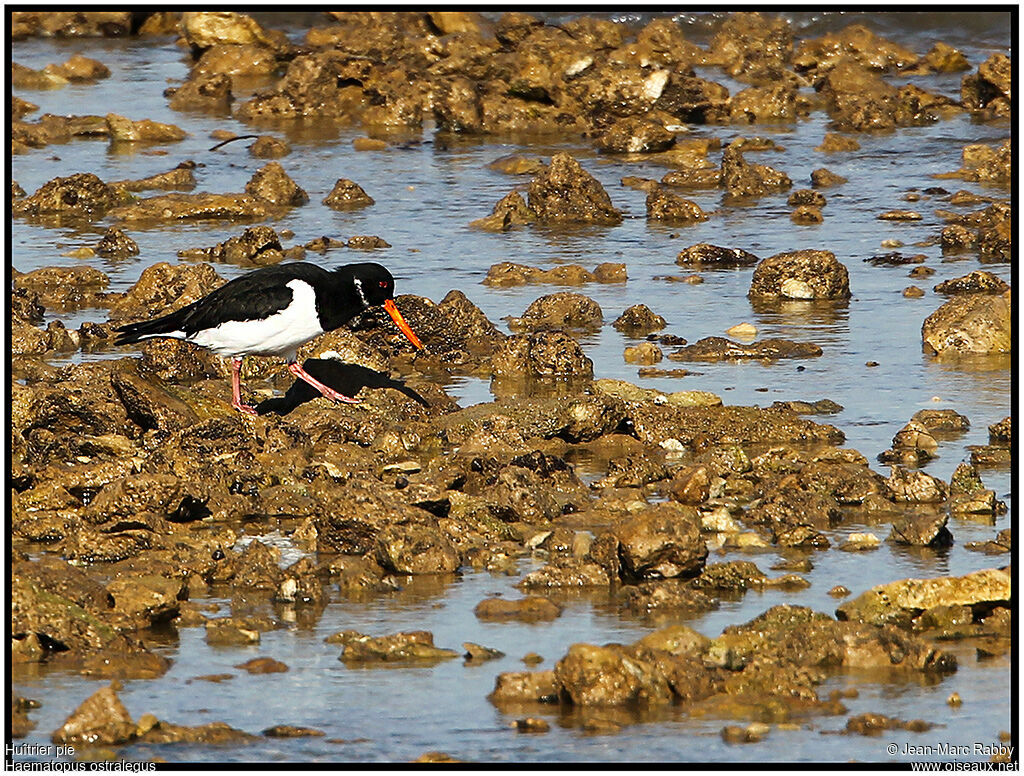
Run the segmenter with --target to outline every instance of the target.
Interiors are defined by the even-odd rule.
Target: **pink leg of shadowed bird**
[[[232,359],[232,406],[241,412],[253,415],[258,414],[254,407],[244,404],[241,399],[240,371],[241,371],[242,358],[237,357]]]
[[[345,396],[319,381],[315,378],[307,373],[298,363],[293,361],[288,364],[288,370],[299,379],[301,379],[313,387],[320,391],[323,396],[336,402],[353,403],[359,403],[359,400]]]

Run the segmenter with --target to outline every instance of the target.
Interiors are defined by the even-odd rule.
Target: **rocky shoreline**
[[[513,571],[524,558],[545,562],[515,583],[523,596],[482,599],[473,611],[480,620],[557,624],[564,591],[601,591],[624,613],[690,618],[748,590],[801,590],[816,553],[873,551],[884,541],[916,548],[945,548],[959,541],[954,517],[995,520],[1007,507],[983,482],[984,466],[1011,462],[1012,417],[1001,419],[948,482],[919,470],[972,421],[951,409],[913,413],[885,451],[855,451],[823,417],[843,409],[828,399],[804,397],[765,408],[731,405],[707,390],[660,391],[602,377],[579,340],[610,325],[639,340],[622,357],[647,369],[664,360],[701,363],[816,359],[828,345],[761,336],[741,327],[690,343],[672,331],[655,304],[608,311],[581,289],[629,282],[630,267],[612,260],[545,268],[510,260],[491,265],[483,286],[551,285],[575,289],[541,294],[501,330],[472,299],[482,289],[453,289],[439,301],[406,293],[397,304],[426,347],[417,353],[383,313],[371,311],[302,347],[298,358],[334,358],[402,378],[425,404],[394,388],[364,388],[352,406],[315,398],[283,415],[243,416],[233,410],[224,387],[231,363],[180,341],[151,339],[134,350],[113,346],[113,326],[177,310],[225,283],[216,264],[250,267],[389,247],[386,233],[288,243],[296,235],[263,223],[311,202],[298,173],[270,160],[236,193],[193,192],[202,173],[190,162],[143,180],[103,181],[95,172],[67,172],[28,194],[12,180],[13,218],[45,227],[110,224],[98,240],[76,250],[75,261],[22,272],[12,256],[10,425],[11,649],[14,679],[41,666],[106,681],[50,735],[54,743],[98,748],[179,742],[245,745],[258,737],[323,736],[323,730],[274,723],[262,731],[241,731],[219,721],[191,726],[130,714],[118,696],[121,680],[159,679],[172,663],[149,643],[155,629],[204,628],[207,644],[248,646],[295,616],[314,623],[333,599],[375,601],[420,576]],[[16,12],[11,23],[14,42],[33,36],[176,36],[191,75],[166,93],[172,109],[232,114],[250,123],[315,115],[367,128],[366,149],[388,150],[395,129],[485,135],[550,133],[668,169],[661,181],[636,176],[621,183],[646,192],[646,219],[673,227],[722,217],[685,198],[688,191],[720,188],[724,207],[788,191],[794,229],[828,220],[828,199],[843,181],[822,167],[805,182],[747,158],[774,145],[756,136],[721,142],[684,137],[686,123],[745,127],[825,111],[833,124],[820,153],[855,154],[857,133],[920,126],[968,111],[977,121],[1004,122],[1011,112],[1010,58],[997,53],[973,70],[960,51],[940,42],[921,56],[858,25],[800,41],[782,18],[732,13],[704,49],[687,40],[680,24],[661,18],[637,30],[590,16],[557,26],[523,13],[506,13],[493,23],[472,12],[331,13],[299,43],[241,13]],[[1010,528],[966,549],[992,555],[992,568],[958,576],[893,580],[835,593],[846,600],[831,614],[787,602],[714,635],[673,623],[629,644],[571,643],[550,669],[497,673],[489,701],[523,732],[543,733],[552,709],[585,733],[612,732],[641,718],[643,709],[676,704],[692,716],[737,721],[721,730],[726,743],[755,743],[773,727],[847,713],[841,693],[818,694],[827,676],[853,669],[939,680],[958,669],[949,642],[970,644],[990,656],[1011,650]],[[523,181],[469,226],[489,232],[623,222],[614,198],[574,155],[559,151],[546,160],[514,155],[495,164]],[[677,254],[684,272],[753,267],[747,296],[756,312],[789,303],[855,306],[848,267],[823,246],[758,257],[737,246],[697,243]],[[944,361],[1011,353],[1011,288],[991,271],[975,270],[933,287],[947,298],[922,321],[920,347]],[[13,95],[12,153],[97,136],[115,143],[169,144],[186,136],[175,126],[117,115],[27,117],[36,107]],[[942,252],[990,262],[1011,261],[1012,202],[935,188],[931,202],[982,206],[976,212],[938,211]],[[492,659],[494,650],[474,644],[435,646],[430,631],[370,634],[345,630],[324,640],[345,666]],[[150,263],[130,288],[111,292],[109,275],[79,259],[138,256],[135,229],[170,229],[184,221],[238,226],[223,243],[180,248],[178,262]],[[960,169],[941,176],[1010,189],[1010,139],[998,146],[967,145]],[[48,89],[110,77],[102,63],[80,57],[36,71],[15,64],[15,89]],[[280,358],[247,360],[245,385],[262,399],[287,391],[292,379]],[[342,211],[375,206],[367,184],[341,177],[320,205]],[[490,379],[494,401],[461,407],[443,387],[459,375]],[[964,71],[956,98],[884,79]],[[851,715],[846,731],[927,730],[930,721]],[[795,560],[771,578],[747,555],[789,547]],[[200,602],[211,596],[269,601],[275,609],[215,611]],[[250,151],[259,158],[295,160],[285,140],[262,134]],[[38,702],[13,696],[14,737],[29,735]],[[834,547],[826,532],[848,522],[879,527]],[[241,77],[269,79],[250,99],[235,104],[233,82]],[[712,66],[746,87],[736,92],[696,74]],[[286,565],[270,534],[284,534],[302,557]],[[52,316],[84,310],[96,319],[70,330]],[[865,260],[876,266],[924,265],[893,252]],[[288,671],[283,662],[237,665],[250,673]],[[918,212],[882,211],[879,220],[914,220]],[[70,354],[103,356],[56,365]]]

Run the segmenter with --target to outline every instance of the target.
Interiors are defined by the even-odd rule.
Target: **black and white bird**
[[[364,387],[373,389],[390,388],[397,390],[424,406],[429,406],[428,402],[418,393],[400,380],[394,379],[387,374],[370,369],[360,365],[344,363],[331,356],[339,356],[336,352],[329,351],[320,354],[320,358],[312,358],[304,361],[303,368],[320,382],[348,396],[355,396]],[[256,408],[258,413],[262,415],[273,412],[280,415],[286,415],[300,405],[318,397],[320,393],[307,383],[297,379],[283,397],[264,400]]]
[[[256,409],[242,402],[240,380],[241,360],[247,355],[280,356],[288,359],[288,371],[334,401],[355,401],[316,379],[296,362],[296,349],[310,339],[337,328],[368,308],[383,305],[397,326],[416,348],[423,348],[421,342],[403,318],[394,303],[394,278],[386,268],[376,263],[348,264],[332,271],[304,262],[293,262],[264,267],[230,281],[204,297],[166,316],[119,327],[115,345],[130,344],[144,339],[163,337],[185,340],[232,359],[232,406],[245,413],[257,414]]]

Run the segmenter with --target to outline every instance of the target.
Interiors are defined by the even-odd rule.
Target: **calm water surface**
[[[971,431],[944,442],[926,472],[947,479],[972,445],[987,443],[987,426],[1010,414],[1010,359],[944,363],[921,353],[920,323],[944,301],[930,287],[982,266],[974,256],[943,257],[936,240],[943,224],[935,209],[957,209],[936,197],[907,204],[904,194],[934,185],[1002,197],[1001,191],[930,176],[958,168],[964,144],[1002,142],[1010,126],[974,123],[965,115],[927,127],[858,136],[861,151],[827,155],[814,151],[828,128],[820,111],[796,124],[691,128],[695,137],[771,136],[785,151],[748,154],[748,159],[781,168],[803,189],[812,170],[825,165],[850,181],[828,191],[823,225],[792,225],[784,193],[742,208],[723,205],[720,190],[691,196],[712,217],[688,228],[646,224],[643,193],[619,185],[624,174],[660,179],[666,168],[599,156],[586,143],[517,138],[470,139],[422,133],[385,152],[354,152],[351,141],[366,131],[313,122],[250,126],[226,117],[170,111],[161,92],[188,75],[183,52],[167,40],[17,41],[13,60],[36,69],[79,52],[108,64],[114,75],[94,85],[18,94],[41,106],[38,114],[118,114],[178,124],[191,134],[184,142],[142,149],[82,139],[12,157],[13,177],[29,193],[56,176],[91,170],[105,180],[140,178],[195,160],[199,191],[239,191],[264,161],[250,157],[242,141],[210,153],[212,130],[283,134],[294,150],[280,162],[312,200],[271,225],[296,233],[289,245],[322,236],[380,235],[393,247],[370,254],[339,249],[307,259],[330,266],[371,258],[390,266],[400,291],[439,299],[459,287],[498,324],[556,286],[491,289],[480,284],[492,263],[509,260],[547,268],[567,263],[625,262],[628,283],[579,288],[602,306],[607,325],[631,304],[643,302],[670,321],[666,331],[695,341],[747,320],[764,336],[816,342],[824,351],[822,358],[772,364],[675,364],[703,373],[682,378],[642,379],[621,354],[633,341],[609,326],[582,341],[599,377],[619,378],[667,391],[697,389],[718,393],[727,404],[766,406],[777,400],[832,398],[845,410],[825,419],[845,432],[848,444],[873,460],[914,413],[921,408],[953,408],[971,419]],[[219,720],[253,733],[278,722],[320,728],[327,738],[264,740],[242,747],[128,746],[126,756],[174,761],[402,761],[435,749],[475,761],[889,761],[885,743],[990,742],[1010,726],[1009,658],[979,662],[972,647],[952,643],[961,671],[937,684],[850,674],[832,677],[820,692],[856,685],[860,697],[845,701],[851,715],[867,711],[939,723],[929,734],[892,733],[876,738],[824,735],[844,727],[845,717],[815,717],[795,730],[774,729],[760,745],[732,747],[721,742],[722,720],[695,720],[670,710],[608,735],[588,735],[549,711],[550,733],[523,736],[508,727],[520,715],[504,714],[485,700],[499,672],[522,669],[521,655],[536,650],[548,669],[574,642],[629,642],[674,619],[645,620],[622,617],[604,596],[573,596],[553,625],[481,624],[471,612],[478,600],[494,593],[515,596],[515,577],[472,572],[448,581],[417,581],[399,594],[362,603],[334,600],[311,628],[298,623],[270,633],[253,649],[209,647],[200,628],[162,635],[155,646],[175,662],[160,680],[125,682],[122,698],[135,719],[148,711],[175,723],[194,725]],[[1010,470],[996,468],[981,473],[1011,510],[993,521],[950,520],[956,543],[948,552],[921,554],[888,545],[871,554],[815,553],[810,588],[797,592],[754,592],[687,623],[711,637],[782,602],[833,612],[837,602],[826,591],[840,583],[857,593],[873,585],[901,578],[960,574],[1008,562],[963,549],[1013,524]],[[482,233],[467,228],[508,191],[529,181],[489,170],[486,163],[511,152],[546,158],[568,149],[601,181],[626,217],[620,226]],[[753,269],[705,271],[703,285],[668,283],[654,276],[690,273],[673,262],[679,250],[699,242],[742,248],[762,257],[803,248],[829,249],[848,267],[853,297],[847,305],[824,308],[795,301],[767,311],[753,308],[746,296]],[[12,225],[12,263],[18,270],[86,262],[111,276],[111,290],[127,289],[152,262],[175,262],[178,249],[213,245],[242,231],[243,225],[209,223],[126,229],[141,247],[140,256],[117,260],[65,258],[60,254],[96,242],[107,221],[82,231],[16,222]],[[793,17],[800,35],[816,35],[858,20],[923,54],[938,39],[962,48],[974,67],[994,51],[1009,51],[1009,20],[1006,14],[806,14]],[[348,627],[376,635],[420,627],[433,631],[436,645],[457,649],[466,640],[503,650],[508,657],[471,667],[456,659],[430,668],[347,669],[323,637]],[[27,742],[41,743],[100,682],[46,671],[14,680],[17,693],[44,701]],[[339,177],[354,179],[377,201],[371,208],[341,214],[319,204]],[[863,260],[893,250],[880,244],[900,239],[903,253],[924,253],[936,275],[916,282],[905,267],[873,267]],[[459,377],[448,389],[464,406],[492,399],[487,381]],[[288,673],[252,677],[231,667],[257,655],[270,655],[290,665]],[[958,96],[960,74],[913,79],[924,88]],[[906,206],[922,213],[921,222],[876,221],[878,212]],[[704,44],[716,17],[707,13],[690,18],[693,39]],[[306,18],[262,20],[300,40]],[[106,315],[94,309],[56,316],[71,328]],[[844,523],[831,538],[865,529],[885,536],[889,527]],[[215,685],[190,679],[223,671],[237,678]],[[764,571],[780,558],[773,550],[752,558]],[[913,283],[927,290],[923,299],[905,299],[900,291]],[[983,267],[1010,282],[1010,264],[987,264]],[[954,711],[944,701],[956,690],[965,702]],[[225,278],[245,271],[229,265],[216,266]],[[717,70],[705,76],[739,89]],[[519,575],[540,564],[522,562]]]

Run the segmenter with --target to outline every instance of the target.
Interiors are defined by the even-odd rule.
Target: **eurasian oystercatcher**
[[[320,382],[347,396],[355,396],[363,387],[396,389],[424,406],[429,406],[428,402],[419,394],[399,380],[393,379],[388,375],[360,365],[348,364],[329,357],[331,352],[325,352],[318,358],[307,359],[303,364],[303,368]],[[316,389],[302,380],[296,380],[283,397],[264,400],[256,408],[258,414],[263,415],[272,412],[281,415],[287,414],[301,404],[312,400],[320,395]]]
[[[330,271],[301,261],[264,267],[230,281],[204,297],[167,316],[117,327],[116,346],[155,337],[177,338],[205,347],[220,355],[232,357],[232,406],[243,412],[257,415],[257,410],[241,401],[240,370],[244,355],[284,356],[291,373],[334,401],[355,401],[321,382],[304,370],[296,361],[296,350],[303,343],[325,332],[333,330],[368,308],[382,304],[397,326],[416,348],[423,347],[417,336],[404,320],[394,303],[394,278],[386,268],[376,263],[349,264]]]

